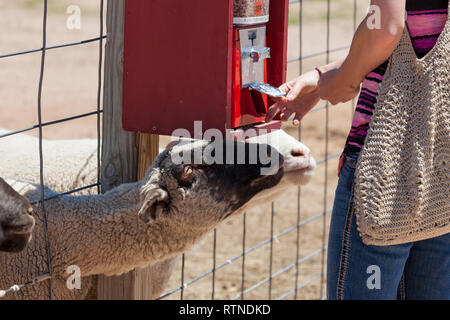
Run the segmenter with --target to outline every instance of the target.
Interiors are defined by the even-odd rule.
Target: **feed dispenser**
[[[268,79],[267,70],[267,59],[271,58],[271,48],[267,46],[267,25],[270,20],[270,0],[235,0],[233,10],[233,49],[234,53],[233,62],[234,66],[233,99],[233,111],[236,113],[233,118],[235,121],[233,124],[234,128],[246,123],[239,123],[245,115],[250,115],[254,117],[264,117],[267,112],[269,102],[268,97],[279,97],[285,94],[277,88],[267,83]]]

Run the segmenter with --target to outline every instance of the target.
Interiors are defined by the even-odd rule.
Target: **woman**
[[[356,218],[352,212],[353,203],[351,196],[355,170],[359,154],[366,138],[377,97],[377,93],[386,70],[388,60],[401,38],[405,25],[405,7],[408,15],[406,22],[417,58],[425,56],[434,46],[447,21],[448,11],[448,0],[395,0],[372,0],[371,5],[379,6],[381,28],[369,28],[372,17],[368,16],[361,24],[355,34],[349,54],[345,59],[315,69],[279,87],[288,94],[275,103],[269,110],[266,120],[270,122],[278,113],[284,121],[294,114],[294,125],[298,125],[304,116],[308,112],[322,99],[327,100],[333,104],[349,101],[360,93],[350,133],[340,160],[338,172],[339,178],[332,215],[329,238],[327,276],[327,294],[329,299],[450,299],[450,234],[411,243],[383,246],[364,245],[357,229]]]

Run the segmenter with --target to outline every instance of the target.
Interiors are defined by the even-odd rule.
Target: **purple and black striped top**
[[[445,26],[448,14],[448,0],[407,0],[406,6],[408,17],[406,22],[416,54],[420,58],[426,55],[432,49]],[[360,151],[362,147],[369,128],[370,123],[377,97],[377,93],[386,71],[388,62],[387,61],[368,74],[362,84],[362,89],[356,107],[351,129],[347,139],[344,151],[340,159],[338,175],[344,162],[346,155]]]

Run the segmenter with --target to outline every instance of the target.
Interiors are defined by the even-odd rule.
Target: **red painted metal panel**
[[[203,120],[203,129],[214,128],[224,130],[229,118],[231,103],[231,81],[232,15],[233,0],[212,1],[208,0],[181,0],[177,1],[161,0],[126,0],[125,5],[124,70],[123,121],[124,130],[170,135],[176,128],[185,128],[192,132],[194,120]]]
[[[123,100],[123,128],[127,130],[169,135],[176,129],[185,128],[193,134],[194,121],[202,121],[202,131],[212,128],[222,130],[262,122],[264,118],[264,111],[268,106],[267,98],[264,94],[258,111],[255,107],[249,89],[240,89],[239,50],[236,42],[233,42],[233,0],[126,0],[125,6],[124,69]],[[280,86],[286,79],[288,9],[288,0],[270,0],[270,21],[267,26],[267,44],[271,49],[271,58],[266,61],[266,79],[270,85]]]
[[[281,85],[286,81],[287,65],[287,50],[288,28],[289,2],[288,0],[270,0],[270,19],[267,28],[267,44],[271,49],[271,57],[268,61],[268,83],[277,87]]]

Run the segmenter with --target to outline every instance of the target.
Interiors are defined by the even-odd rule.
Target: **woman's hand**
[[[269,108],[266,117],[267,122],[271,121],[276,115],[280,113],[281,120],[286,121],[293,114],[295,114],[293,124],[297,127],[304,116],[320,101],[318,87],[319,75],[317,71],[313,71],[306,73],[295,79],[284,84],[279,89],[287,93],[285,97],[274,99],[277,102]]]

